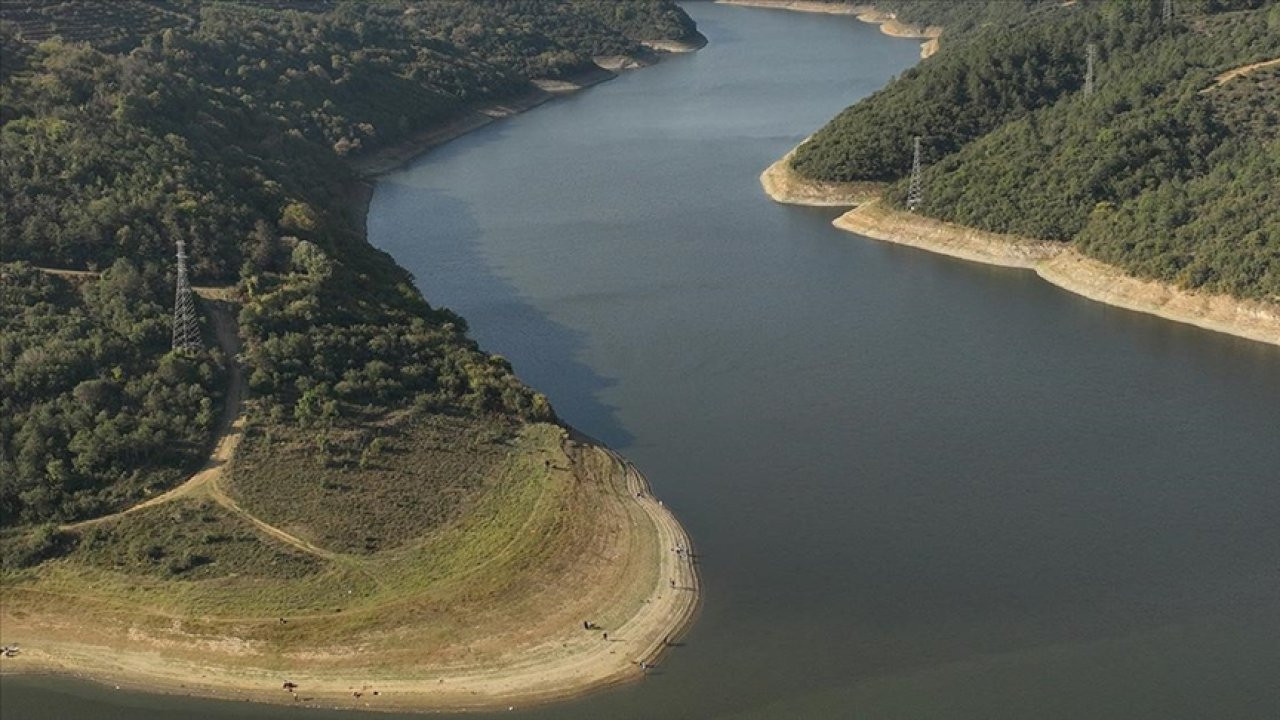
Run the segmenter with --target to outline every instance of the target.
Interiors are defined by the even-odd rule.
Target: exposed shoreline
[[[1280,304],[1181,289],[1165,283],[1134,277],[1118,268],[1085,256],[1068,245],[993,233],[891,209],[878,201],[885,184],[868,182],[843,183],[813,180],[798,174],[790,164],[799,145],[763,171],[759,179],[766,194],[777,203],[811,206],[853,208],[832,222],[837,228],[874,239],[905,245],[965,260],[1006,267],[1034,270],[1041,278],[1065,290],[1102,303],[1264,343],[1280,345]],[[810,0],[715,0],[723,4],[858,16],[861,21],[879,23],[882,32],[896,37],[930,37],[921,52],[924,58],[936,52],[943,28],[904,26],[889,14],[879,12],[869,5],[840,5]],[[1219,77],[1219,84],[1230,77],[1229,73]]]
[[[1083,255],[1069,245],[993,233],[888,208],[875,199],[861,203],[832,222],[837,228],[869,238],[904,245],[973,262],[1035,271],[1045,281],[1094,301],[1264,343],[1280,346],[1280,304],[1236,298],[1228,295],[1189,291],[1161,282],[1134,277],[1116,267]],[[775,200],[788,204],[835,205],[840,203],[801,202],[793,195],[775,196],[762,177],[762,184]]]
[[[189,647],[175,648],[176,638],[185,637],[182,619],[166,630],[128,628],[124,638],[120,628],[77,628],[54,616],[28,633],[41,632],[38,641],[22,632],[6,632],[5,642],[21,642],[22,654],[0,664],[1,674],[64,674],[98,683],[152,693],[323,708],[408,712],[499,710],[564,700],[646,677],[640,663],[655,663],[688,629],[700,608],[701,591],[689,537],[670,510],[652,495],[647,481],[629,461],[567,428],[562,446],[579,485],[595,486],[605,501],[595,522],[625,530],[601,541],[606,553],[628,555],[619,572],[628,580],[621,585],[581,586],[578,606],[566,607],[556,601],[566,590],[532,587],[517,600],[536,609],[551,601],[558,615],[573,615],[552,637],[528,638],[503,655],[427,665],[386,665],[353,651],[319,648],[281,653],[263,650],[233,637],[201,638]],[[602,643],[599,631],[587,632],[578,625],[580,616],[617,619],[604,627],[610,638]],[[298,699],[280,689],[281,677],[299,683]],[[583,607],[606,596],[615,607]],[[298,659],[286,669],[279,666],[285,656]],[[687,550],[678,554],[669,550],[679,545]]]
[[[926,41],[921,45],[921,59],[931,57],[939,48],[943,28],[936,26],[921,27],[899,21],[894,14],[881,11],[875,8],[874,4],[855,4],[824,2],[817,0],[714,0],[721,4],[822,14],[843,15],[852,15],[862,22],[878,25],[882,33],[893,37],[921,39]]]
[[[566,426],[565,453],[576,458],[575,468],[596,468],[595,475],[606,475],[619,509],[613,518],[632,527],[631,554],[636,555],[636,542],[656,548],[656,562],[640,570],[655,582],[641,596],[619,597],[608,592],[609,604],[579,609],[585,617],[602,618],[627,613],[624,620],[607,628],[611,638],[602,644],[594,632],[586,643],[572,625],[565,636],[547,637],[491,664],[403,667],[399,677],[380,666],[374,674],[346,670],[336,673],[282,672],[278,669],[195,663],[159,653],[176,644],[171,639],[124,649],[107,640],[97,644],[81,641],[79,631],[48,641],[6,632],[4,642],[22,642],[22,655],[0,663],[0,675],[57,674],[149,693],[363,711],[436,712],[503,709],[563,701],[646,677],[641,663],[654,664],[691,626],[701,605],[700,581],[692,556],[692,541],[669,508],[653,496],[647,479],[624,457]],[[399,168],[432,149],[500,119],[530,110],[556,97],[611,80],[621,71],[654,64],[633,58],[597,58],[598,68],[560,80],[536,82],[534,91],[477,109],[350,163],[362,178],[349,188],[346,211],[367,241],[367,215],[377,177]],[[707,43],[700,34],[698,42],[644,42],[658,54],[694,52]],[[278,688],[278,675],[299,682],[307,699],[300,702]],[[380,693],[354,698],[353,690],[366,685]],[[598,65],[617,60],[614,70]],[[67,621],[51,618],[66,631]],[[676,546],[686,549],[680,554],[669,551]],[[128,642],[135,642],[137,633],[130,631]],[[602,474],[600,464],[612,469]]]
[[[1062,245],[988,232],[936,220],[911,213],[896,211],[886,207],[878,200],[872,200],[838,217],[833,223],[837,228],[875,239],[918,248],[961,259],[1012,268],[1035,269],[1041,262],[1055,258],[1063,249]]]
[[[421,131],[400,142],[354,159],[350,164],[359,174],[369,179],[394,171],[432,149],[499,120],[525,112],[563,95],[574,93],[616,78],[621,72],[650,66],[667,54],[682,54],[696,51],[708,43],[700,33],[695,41],[642,41],[641,44],[653,50],[656,60],[626,56],[603,56],[594,58],[595,67],[562,78],[530,80],[534,88],[526,93],[475,107],[444,124]],[[362,215],[367,213],[367,201],[358,209]]]
[[[793,149],[766,169],[760,176],[760,181],[766,192],[771,198],[780,203],[825,207],[846,207],[862,205],[878,197],[886,184],[873,182],[846,183],[811,180],[802,176],[791,167],[791,160],[797,150]]]

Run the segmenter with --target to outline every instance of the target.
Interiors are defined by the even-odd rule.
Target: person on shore
[[[608,633],[606,632],[605,631],[602,635],[602,636],[605,641],[608,641]]]

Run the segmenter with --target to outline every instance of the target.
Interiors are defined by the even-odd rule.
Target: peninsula
[[[478,348],[461,316],[427,304],[406,273],[363,237],[370,178],[443,141],[550,99],[706,42],[674,3],[587,1],[503,7],[466,2],[346,3],[6,3],[0,14],[4,217],[0,450],[0,642],[19,648],[0,672],[61,672],[145,690],[329,707],[428,710],[498,708],[547,701],[642,677],[691,622],[701,597],[689,539],[631,463],[559,422],[547,398],[519,382],[507,361]],[[175,277],[179,296],[194,291],[196,343],[169,337]],[[186,241],[185,274],[174,266],[174,240]]]

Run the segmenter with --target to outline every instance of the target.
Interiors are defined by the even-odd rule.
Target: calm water
[[[479,131],[432,153],[379,185],[369,220],[371,239],[415,273],[428,298],[462,312],[483,345],[510,358],[524,378],[549,394],[563,418],[634,458],[681,517],[703,553],[706,605],[688,640],[644,683],[508,718],[1010,718],[1277,718],[1280,708],[1280,350],[1090,303],[1018,272],[969,264],[859,238],[830,228],[831,212],[777,206],[761,196],[758,172],[844,106],[915,62],[918,47],[848,19],[690,4],[711,46]],[[5,679],[4,718],[336,718],[344,715],[131,695],[63,681]]]

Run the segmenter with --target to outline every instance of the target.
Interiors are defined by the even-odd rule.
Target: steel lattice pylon
[[[175,302],[173,324],[172,347],[174,351],[181,352],[198,351],[202,346],[193,294],[188,278],[184,240],[178,239],[177,244],[177,270]]]
[[[1162,19],[1165,24],[1169,24],[1172,23],[1174,12],[1174,5],[1173,0],[1164,0],[1162,11]]]
[[[922,176],[922,136],[915,136],[913,142],[914,154],[907,201],[907,206],[910,211],[915,211],[923,199]]]
[[[1086,74],[1084,86],[1084,92],[1085,96],[1090,96],[1093,94],[1095,85],[1095,69],[1097,53],[1097,47],[1093,42],[1087,45],[1086,61]]]

